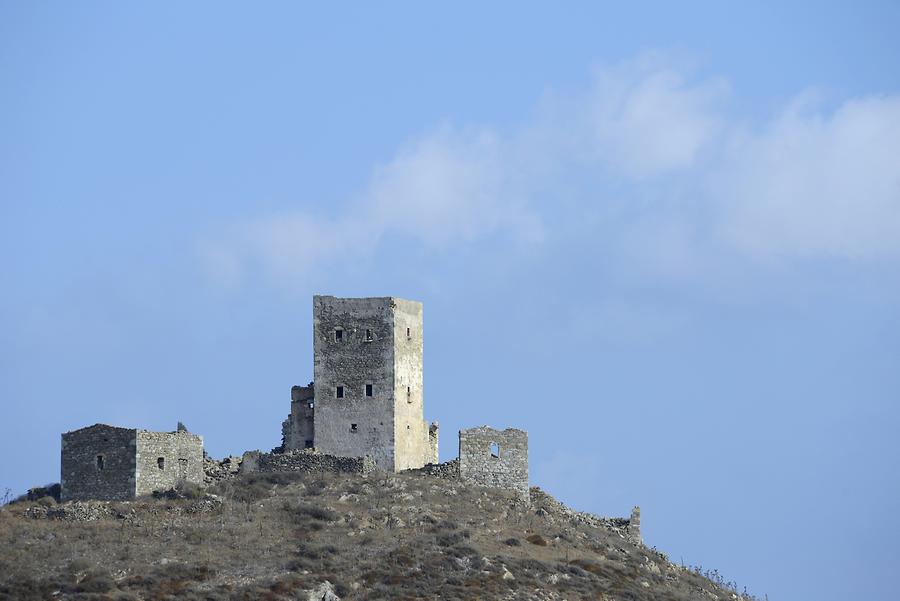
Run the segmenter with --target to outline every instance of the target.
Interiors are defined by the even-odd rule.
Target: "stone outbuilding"
[[[153,432],[139,429],[123,428],[102,424],[87,427],[62,434],[61,457],[61,500],[127,500],[159,490],[169,489],[183,482],[203,484],[203,436],[190,433],[181,426],[175,432]]]

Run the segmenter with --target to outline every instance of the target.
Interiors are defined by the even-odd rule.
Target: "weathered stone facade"
[[[314,446],[325,454],[350,457],[372,456],[380,469],[393,472],[437,462],[438,424],[429,425],[424,419],[422,386],[423,326],[421,303],[390,297],[366,298],[338,298],[330,296],[315,296],[313,316],[314,360]],[[299,443],[293,436],[286,448],[299,448]]]
[[[182,482],[202,484],[204,480],[203,461],[203,437],[185,431],[167,432],[154,432],[137,430],[137,443],[135,485],[135,494],[139,496],[171,488]]]
[[[320,453],[314,449],[304,449],[282,453],[262,453],[258,451],[252,451],[244,454],[241,466],[241,473],[260,472],[344,473],[369,474],[377,468],[375,462],[370,456],[356,457],[341,457]]]
[[[203,437],[184,431],[162,433],[98,424],[62,434],[61,450],[61,500],[126,500],[158,490],[170,488],[183,481],[201,484],[203,480]]]
[[[527,499],[529,495],[528,466],[528,449],[527,432],[516,429],[497,430],[486,426],[459,431],[459,474],[461,480],[484,486],[510,489],[518,492]]]
[[[136,430],[100,424],[61,434],[61,501],[90,499],[123,500],[135,497]]]

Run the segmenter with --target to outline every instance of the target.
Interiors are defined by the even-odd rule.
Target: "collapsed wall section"
[[[459,474],[461,480],[484,486],[514,490],[527,499],[529,495],[528,468],[528,449],[527,432],[515,429],[498,430],[485,426],[459,431]]]
[[[282,450],[288,451],[297,449],[310,448],[314,447],[314,387],[312,381],[307,387],[293,386],[291,390],[291,411],[287,419],[282,424]]]

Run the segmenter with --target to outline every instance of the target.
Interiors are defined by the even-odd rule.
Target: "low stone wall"
[[[587,512],[573,510],[557,500],[538,487],[530,487],[530,497],[532,506],[537,508],[536,513],[540,516],[552,516],[576,523],[586,524],[592,527],[606,529],[636,544],[643,544],[642,536],[640,530],[640,508],[636,506],[632,509],[630,518],[603,517]]]
[[[406,470],[411,473],[418,473],[432,477],[444,479],[459,479],[459,459],[458,458],[442,463],[429,463],[422,467]]]
[[[374,460],[371,456],[357,457],[341,457],[320,453],[314,449],[302,449],[283,453],[264,453],[257,451],[251,451],[244,454],[241,466],[241,472],[292,472],[315,473],[350,473],[367,474],[372,472],[377,468]]]

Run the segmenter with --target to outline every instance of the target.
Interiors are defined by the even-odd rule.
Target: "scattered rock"
[[[308,601],[341,601],[335,592],[332,584],[326,580],[316,588],[309,591],[307,598]]]

